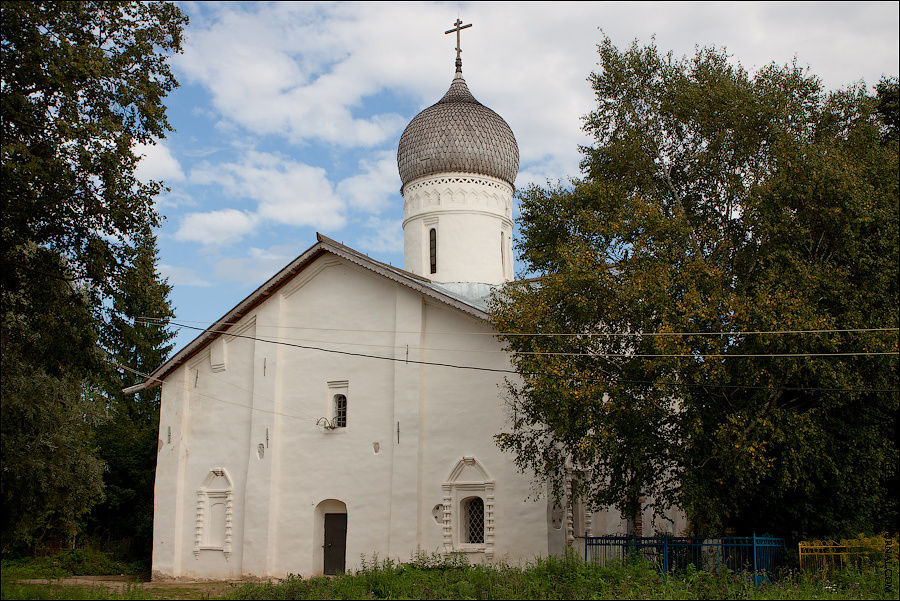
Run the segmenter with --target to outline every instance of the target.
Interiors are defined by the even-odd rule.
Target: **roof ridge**
[[[316,234],[318,242],[330,244],[350,253],[354,254],[365,259],[397,272],[402,275],[428,283],[433,283],[430,279],[378,260],[355,249],[317,232]]]

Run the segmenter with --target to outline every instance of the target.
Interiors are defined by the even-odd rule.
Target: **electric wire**
[[[456,352],[460,353],[532,355],[539,356],[598,357],[654,357],[665,358],[686,357],[709,358],[765,357],[837,356],[852,356],[878,354],[877,352],[843,353],[806,353],[758,354],[672,354],[668,355],[660,354],[600,354],[592,352],[519,351],[507,351],[500,349],[465,349],[441,347],[417,346],[410,346],[408,348],[423,351]],[[280,336],[264,340],[271,343],[294,342],[301,342],[334,345],[348,345],[356,347],[361,347],[403,350],[407,345],[369,343],[354,341],[342,341]],[[335,328],[327,330],[337,332],[359,333],[363,332],[374,333],[394,333],[390,331],[341,329]],[[214,330],[207,328],[202,330],[225,335],[230,335],[227,330]],[[182,327],[200,330],[201,328],[170,322],[174,325]],[[897,354],[897,352],[888,351],[881,354]],[[460,334],[483,334],[462,332]],[[271,326],[276,329],[281,329],[280,326]],[[309,328],[314,329],[326,330],[325,328]],[[416,334],[421,332],[409,332],[409,334]]]
[[[794,358],[817,357],[844,357],[900,355],[900,351],[873,351],[814,353],[736,353],[732,354],[717,353],[659,354],[625,353],[584,353],[529,351],[509,351],[509,354],[561,356],[583,356],[599,358],[688,358],[697,359],[736,358]],[[400,361],[488,371],[498,371],[497,369],[477,366],[460,366],[454,364],[416,361],[400,358],[378,356],[336,349],[330,349],[309,345],[303,345],[284,340],[263,338],[230,333],[226,330],[216,330],[194,326],[172,321],[172,325],[193,330],[218,334],[234,337],[251,338],[258,341],[332,353],[383,359],[383,360]],[[469,352],[469,349],[431,349],[423,348],[419,350],[437,350],[449,352]],[[403,348],[390,345],[382,345],[386,348]],[[326,344],[335,344],[330,341],[319,341]],[[356,344],[347,342],[337,342],[337,344]],[[492,352],[506,352],[501,350]],[[360,346],[369,346],[362,343]]]
[[[545,372],[521,372],[516,370],[425,361],[398,357],[389,357],[291,343],[272,340],[241,334],[226,334],[235,338],[245,338],[259,342],[282,345],[295,348],[388,361],[429,366],[446,367],[464,370],[471,370],[525,376],[540,376],[557,378],[570,381],[633,384],[653,386],[672,386],[677,387],[758,390],[768,391],[873,393],[898,393],[900,389],[847,388],[803,387],[783,387],[715,384],[698,384],[619,379],[609,373],[610,379],[578,377],[570,375]],[[179,325],[192,329],[201,330],[197,327]]]
[[[845,333],[900,332],[899,327],[879,327],[877,328],[832,328],[797,330],[757,330],[713,332],[696,331],[684,332],[597,332],[575,333],[505,332],[464,332],[454,331],[450,332],[434,331],[428,334],[451,335],[542,337],[662,337],[701,336],[781,335]],[[358,333],[418,334],[418,331],[381,330],[373,329],[331,328],[305,326],[280,325],[275,327],[282,329],[293,329]],[[231,327],[241,322],[213,322],[206,320],[191,320],[177,319],[182,324],[210,324]],[[162,318],[139,316],[134,319],[152,323],[173,323]],[[193,329],[203,330],[208,329],[184,325]]]
[[[743,385],[702,385],[680,384],[687,387],[700,387],[726,389],[744,389],[789,392],[826,392],[895,393],[900,392],[898,389],[858,389],[836,388],[782,387],[749,386]],[[316,421],[321,418],[314,418],[309,414],[302,415],[267,409],[219,398],[199,390],[194,389],[190,394],[199,396],[215,402],[231,405],[252,411],[294,419]],[[154,380],[162,385],[167,384],[164,380],[119,363],[107,356],[107,361],[114,366],[150,380]],[[259,394],[222,379],[218,379],[211,374],[204,374],[204,376],[230,386],[238,390],[250,394],[252,399],[262,399],[268,402],[273,400]],[[621,383],[652,385],[657,383],[648,381],[626,380],[617,380]],[[539,375],[563,377],[557,374],[543,373],[529,373],[526,375]],[[598,379],[575,378],[580,380],[603,381]],[[518,374],[518,372],[506,369],[506,373]],[[256,338],[243,336],[255,340]]]
[[[320,418],[313,417],[309,414],[302,415],[286,413],[279,411],[266,409],[232,401],[225,400],[199,390],[192,389],[191,395],[195,395],[203,397],[213,401],[230,405],[253,411],[297,419],[315,421]],[[264,397],[259,394],[222,379],[217,378],[211,374],[204,374],[204,376],[237,389],[243,392],[250,394],[252,399],[260,399],[269,402],[273,400],[268,397]],[[167,383],[163,380],[146,374],[128,366],[123,365],[107,357],[107,361],[114,366],[150,380],[158,381],[162,386]]]

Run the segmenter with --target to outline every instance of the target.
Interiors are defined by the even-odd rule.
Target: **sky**
[[[883,76],[900,73],[900,2],[705,3],[545,2],[359,3],[177,2],[190,17],[183,53],[170,59],[180,87],[165,100],[173,131],[153,146],[136,148],[142,156],[139,177],[164,181],[170,190],[158,198],[156,207],[165,220],[158,232],[160,270],[170,283],[177,322],[207,327],[316,241],[317,231],[382,261],[402,266],[402,201],[395,154],[402,129],[421,110],[437,101],[449,86],[454,71],[455,35],[444,35],[458,17],[474,26],[462,31],[463,71],[472,94],[510,123],[521,152],[516,188],[578,176],[579,145],[589,143],[581,129],[581,118],[594,107],[588,76],[599,69],[596,48],[606,34],[618,48],[654,41],[661,51],[691,56],[697,47],[715,46],[751,72],[766,65],[796,62],[821,78],[827,89],[839,89],[860,81],[872,86]],[[183,327],[176,337],[176,351],[198,333]]]

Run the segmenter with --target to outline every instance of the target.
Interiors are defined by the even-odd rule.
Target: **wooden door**
[[[325,575],[333,575],[345,572],[347,520],[347,514],[326,513],[324,517],[324,563],[323,570]]]

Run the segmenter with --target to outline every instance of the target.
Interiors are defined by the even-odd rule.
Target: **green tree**
[[[99,455],[108,465],[104,478],[105,500],[93,509],[89,526],[93,534],[117,546],[122,553],[149,559],[152,548],[152,528],[155,473],[158,444],[160,391],[158,387],[132,394],[125,394],[122,390],[140,382],[169,356],[174,335],[167,324],[174,315],[168,299],[172,287],[159,275],[156,238],[148,225],[135,238],[129,266],[108,311],[107,323],[101,332],[100,340],[112,369],[104,384],[111,419],[96,428]]]
[[[101,498],[103,462],[96,457],[93,427],[105,419],[105,410],[100,388],[103,365],[96,346],[96,327],[86,293],[71,281],[58,276],[44,278],[32,276],[24,279],[19,290],[3,290],[2,323],[2,369],[0,375],[2,402],[2,447],[3,553],[18,548],[28,549],[47,542],[72,543],[82,518],[91,505]],[[65,273],[66,266],[58,256],[46,249],[31,245],[21,251],[33,273]]]
[[[0,244],[2,299],[3,388],[2,393],[4,515],[2,549],[36,545],[49,538],[71,541],[78,521],[102,494],[101,471],[90,427],[107,414],[102,392],[108,371],[98,341],[105,306],[120,289],[132,255],[132,237],[158,222],[152,199],[162,189],[159,182],[141,183],[135,176],[135,143],[151,143],[169,130],[162,99],[176,84],[166,61],[170,54],[181,50],[181,33],[187,18],[172,4],[160,2],[4,2],[0,7],[0,136],[0,178],[2,182]]]
[[[522,379],[508,384],[513,426],[497,437],[500,447],[515,453],[520,467],[560,483],[559,465],[589,470],[580,492],[597,505],[615,505],[628,517],[642,505],[683,507],[698,530],[767,530],[794,535],[838,534],[894,526],[896,520],[898,263],[898,153],[890,118],[897,110],[867,93],[863,85],[827,94],[819,80],[796,66],[768,66],[751,76],[719,50],[699,49],[691,59],[660,55],[654,45],[618,50],[607,38],[599,48],[602,70],[591,77],[598,105],[584,122],[595,143],[584,149],[583,178],[565,186],[528,189],[520,195],[522,206],[520,252],[528,270],[543,277],[536,282],[509,285],[495,299],[493,319]],[[893,328],[887,332],[756,334],[752,332],[839,330],[851,328]],[[563,333],[567,336],[518,336],[512,333]],[[857,352],[889,355],[830,356]]]

